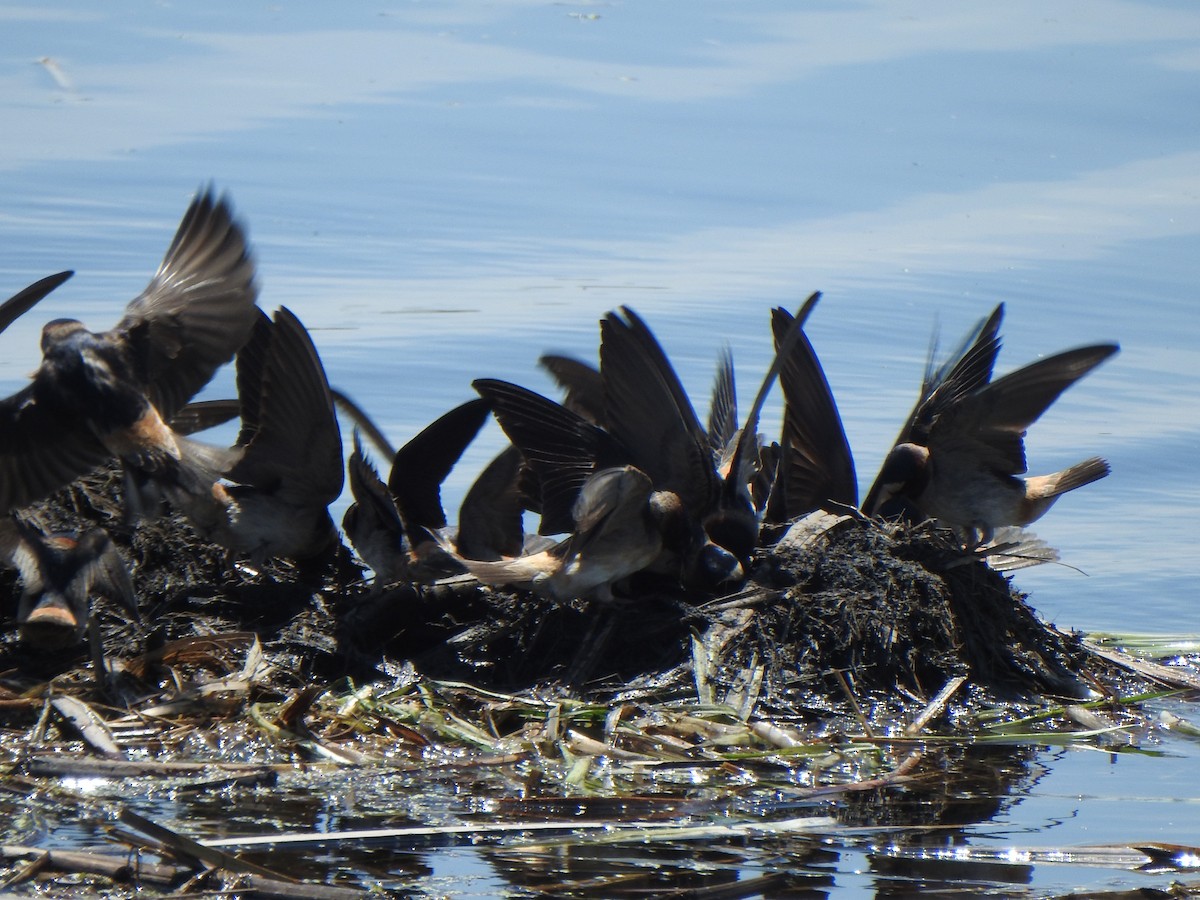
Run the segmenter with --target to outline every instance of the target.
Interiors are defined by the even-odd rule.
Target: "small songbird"
[[[446,541],[446,546],[472,575],[484,584],[520,586],[540,591],[557,600],[587,599],[610,603],[614,600],[613,584],[650,566],[661,554],[666,520],[679,517],[678,498],[667,492],[655,492],[648,476],[631,466],[602,468],[585,479],[573,508],[574,530],[570,537],[542,551],[496,560],[476,560],[460,557]]]
[[[360,432],[356,426],[353,433],[353,451],[347,463],[350,488],[354,500],[343,515],[342,528],[358,556],[374,573],[373,593],[378,593],[385,586],[407,578],[410,569],[403,526],[395,503],[375,467],[362,448]]]
[[[673,567],[677,573],[680,561],[702,552],[706,543],[698,519],[685,515],[682,503],[672,491],[658,491],[648,475],[628,462],[629,454],[610,434],[560,404],[511,383],[485,379],[472,384],[490,402],[496,417],[536,477],[543,534],[565,534],[569,536],[546,550],[489,560],[460,558],[467,570],[485,583],[533,586],[560,600],[575,598],[612,600],[614,584],[653,565],[665,555],[675,560]],[[726,559],[726,568],[740,576],[737,560]]]
[[[1105,477],[1110,471],[1106,461],[1095,456],[1051,475],[1022,477],[1027,470],[1023,438],[1028,428],[1070,386],[1119,350],[1117,344],[1100,344],[1067,351],[1032,363],[941,405],[933,415],[921,418],[920,427],[907,429],[910,439],[896,445],[885,460],[866,512],[873,516],[895,495],[909,499],[922,513],[964,533],[970,549],[991,542],[994,531],[1003,526],[1024,526],[1041,517],[1060,495]]]
[[[87,627],[93,596],[101,595],[120,604],[135,620],[139,618],[134,589],[124,561],[106,533],[100,529],[92,529],[79,536],[64,534],[45,534],[27,522],[6,518],[0,521],[0,558],[17,568],[22,585],[17,621],[21,641],[36,648],[51,650],[74,646],[80,642]]]
[[[767,396],[777,378],[794,375],[794,359],[808,343],[801,329],[822,295],[818,291],[809,296],[795,316],[785,312],[776,317],[775,355],[743,424],[719,445],[713,442],[721,488],[717,507],[704,516],[703,527],[713,541],[733,553],[748,572],[751,555],[758,546],[761,525],[765,515],[769,492],[766,486],[778,473],[777,464],[771,472],[763,470],[764,443],[758,432],[759,422]],[[729,360],[729,376],[719,375],[714,390],[713,411],[710,415],[710,439],[717,433],[713,425],[722,420],[729,420],[723,427],[727,430],[738,421],[736,402],[733,398],[732,360]],[[722,413],[720,408],[728,402],[729,411]]]
[[[74,319],[56,319],[46,324],[41,337],[42,361],[28,386],[0,402],[0,512],[15,509],[42,498],[111,457],[118,456],[130,467],[163,481],[174,481],[194,489],[213,480],[232,460],[227,452],[183,437],[166,424],[246,341],[257,313],[253,263],[243,234],[226,201],[205,190],[192,202],[158,270],[146,289],[128,305],[124,317],[110,331],[94,333]]]
[[[957,347],[939,365],[934,362],[937,352],[937,333],[930,346],[918,399],[892,446],[911,444],[924,445],[928,443],[930,428],[941,414],[972,393],[981,389],[990,382],[1001,344],[999,330],[1004,314],[1004,304],[999,304],[988,317],[979,321],[964,337]],[[919,520],[927,516],[903,495],[889,491],[887,499],[882,498],[885,488],[880,471],[863,501],[862,510],[888,518],[903,517],[909,520]]]
[[[238,383],[243,425],[234,449],[237,460],[221,482],[210,483],[202,490],[167,490],[167,495],[203,536],[260,565],[266,558],[281,557],[299,561],[322,557],[336,546],[339,538],[327,508],[341,493],[344,477],[340,432],[325,372],[308,332],[291,311],[280,307],[271,323],[261,313],[252,337],[238,359]]]
[[[357,427],[354,439],[354,451],[348,463],[351,490],[355,500],[343,517],[343,528],[360,557],[376,573],[376,589],[400,580],[423,582],[463,571],[442,552],[433,533],[448,527],[441,500],[441,485],[489,416],[487,401],[476,398],[445,413],[394,453],[388,481],[385,485],[363,451]],[[369,418],[344,394],[338,402],[343,410],[352,405],[356,421],[369,423]]]

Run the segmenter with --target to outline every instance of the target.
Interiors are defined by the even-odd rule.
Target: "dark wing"
[[[346,394],[335,388],[331,388],[331,392],[336,408],[354,422],[355,428],[362,431],[375,445],[380,452],[390,459],[395,456],[396,449],[390,442],[379,427],[360,405]]]
[[[109,459],[111,455],[87,425],[75,417],[35,401],[32,384],[0,402],[0,512],[12,511],[44,498]]]
[[[205,401],[195,401],[187,404],[171,418],[169,423],[173,430],[182,435],[191,435],[229,422],[241,414],[241,403],[236,399],[221,399]]]
[[[460,508],[456,546],[459,554],[468,559],[481,560],[494,560],[504,556],[514,557],[522,553],[524,545],[523,516],[525,505],[520,479],[523,460],[520,450],[510,444],[487,465],[469,489]]]
[[[0,332],[6,330],[12,323],[74,274],[72,271],[65,271],[41,279],[25,288],[0,305]]]
[[[330,503],[340,495],[344,482],[342,446],[339,428],[323,366],[307,331],[291,311],[281,307],[274,315],[269,354],[264,371],[259,411],[259,425],[242,458],[229,474],[230,480],[270,490],[277,490],[301,504]]]
[[[1035,362],[1005,375],[964,399],[938,417],[930,430],[929,445],[931,455],[942,458],[955,453],[967,455],[979,465],[1000,474],[1021,475],[1027,470],[1023,439],[1026,431],[1066,389],[1119,350],[1117,344],[1100,344],[1069,350]]]
[[[731,350],[726,346],[720,356],[711,394],[707,428],[709,442],[714,458],[719,463],[734,437],[739,425],[737,407],[735,377]]]
[[[980,321],[963,339],[958,346],[936,370],[932,363],[935,347],[931,347],[920,397],[907,425],[895,443],[910,442],[924,444],[933,423],[942,412],[956,405],[959,401],[981,389],[990,382],[1001,344],[999,329],[1003,318],[1004,306],[1001,302],[988,317]]]
[[[781,467],[777,475],[776,489],[783,499],[785,519],[790,520],[820,507],[829,500],[854,507],[857,503],[857,484],[853,459],[837,406],[822,367],[806,335],[801,333],[784,359],[780,373],[780,380],[785,402]],[[792,325],[793,317],[786,309],[776,308],[772,314],[772,327],[777,347]]]
[[[592,422],[603,426],[605,411],[603,382],[599,371],[593,366],[576,358],[559,355],[547,354],[539,358],[539,364],[548,371],[565,394],[563,405],[567,408]]]
[[[127,565],[106,532],[101,529],[91,529],[79,538],[77,551],[86,561],[80,570],[87,582],[89,595],[93,589],[119,604],[136,620],[140,620],[135,591]]]
[[[250,443],[259,428],[261,403],[265,373],[270,353],[274,326],[270,318],[260,309],[257,313],[249,338],[236,354],[236,385],[241,411],[242,425],[234,446],[244,446]]]
[[[741,560],[748,560],[757,542],[760,524],[760,509],[753,492],[753,485],[760,472],[761,450],[758,427],[765,400],[794,346],[802,335],[802,326],[821,296],[818,292],[811,295],[796,316],[787,321],[779,335],[775,356],[759,388],[745,422],[738,433],[721,486],[716,511],[704,517],[704,528],[713,541],[733,553]]]
[[[924,446],[928,445],[933,424],[942,414],[989,383],[1001,345],[999,330],[1004,315],[1004,304],[999,304],[987,318],[981,320],[971,329],[952,353],[935,368],[936,338],[931,346],[918,400],[893,444],[914,443]],[[879,504],[884,487],[879,473],[862,503],[863,510],[870,510]]]
[[[670,362],[648,327],[632,310],[622,306],[620,313],[610,313],[601,320],[601,372],[604,384],[607,428],[620,445],[628,450],[632,464],[649,476],[656,489],[674,492],[693,515],[701,515],[718,502],[719,482],[707,436]]]
[[[488,401],[481,399],[474,399],[458,406],[437,419],[399,449],[393,458],[388,487],[414,544],[419,543],[414,531],[416,527],[435,529],[445,527],[446,521],[440,494],[441,485],[464,451],[478,433],[490,411]]]
[[[154,405],[168,419],[210,380],[217,368],[230,361],[249,336],[258,314],[254,264],[243,231],[234,219],[226,198],[216,198],[208,188],[192,201],[158,270],[146,289],[129,304],[124,317],[113,330],[128,339],[131,352]]]
[[[369,507],[372,521],[388,522],[389,527],[393,526],[397,532],[404,533],[399,513],[386,485],[382,480],[373,464],[363,451],[360,434],[356,427],[353,434],[353,451],[347,463],[351,493],[358,506]]]
[[[473,387],[492,404],[492,408],[501,426],[537,477],[540,488],[541,524],[538,532],[545,534],[559,534],[574,531],[573,508],[585,481],[597,468],[619,463],[621,454],[604,431],[558,403],[512,383],[489,379],[473,381]]]
[[[402,546],[404,527],[394,501],[374,466],[363,451],[359,432],[356,427],[353,434],[353,451],[347,463],[350,487],[354,502],[343,519],[345,529],[353,544],[357,544],[362,534],[383,531],[391,536],[391,544],[396,547]],[[369,563],[360,549],[360,555]]]
[[[793,348],[803,335],[802,328],[821,296],[820,292],[814,292],[807,299],[797,314],[788,321],[785,328],[776,336],[776,353],[755,397],[745,422],[740,430],[723,491],[727,499],[735,492],[742,492],[757,472],[760,454],[757,429],[766,398]]]

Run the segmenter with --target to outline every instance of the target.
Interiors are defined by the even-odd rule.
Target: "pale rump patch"
[[[79,624],[77,619],[68,609],[58,606],[42,606],[33,610],[20,626],[30,625],[42,628],[51,628],[76,629]]]

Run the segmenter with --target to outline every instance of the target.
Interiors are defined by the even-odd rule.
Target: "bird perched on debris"
[[[441,485],[490,414],[487,402],[477,398],[457,407],[438,418],[394,453],[388,481],[385,485],[363,451],[357,428],[354,437],[354,451],[348,463],[351,491],[356,501],[346,510],[342,526],[361,559],[376,573],[376,588],[399,580],[426,581],[463,571],[439,548],[434,532],[448,527],[440,496]],[[343,396],[339,404],[344,408],[353,402]],[[366,417],[360,410],[354,418]]]
[[[395,503],[373,464],[363,449],[359,429],[355,428],[353,434],[353,451],[347,463],[351,493],[354,499],[343,516],[342,527],[357,555],[375,574],[373,589],[377,592],[385,586],[407,577],[409,568],[403,525]]]
[[[193,488],[212,481],[231,460],[227,452],[183,438],[166,424],[246,341],[257,313],[254,267],[245,238],[227,202],[206,190],[193,200],[155,276],[144,291],[127,306],[124,317],[108,332],[90,332],[76,319],[55,319],[44,326],[41,341],[43,358],[28,387],[0,401],[0,512],[18,508],[49,494],[114,455],[134,469]]]
[[[269,557],[282,557],[298,561],[320,557],[337,546],[338,536],[327,508],[341,493],[344,475],[340,433],[325,372],[308,332],[291,311],[280,307],[271,323],[261,312],[252,337],[238,357],[238,385],[244,423],[233,451],[237,460],[221,482],[209,483],[202,491],[176,489],[165,492],[204,537],[259,564]]]
[[[814,292],[781,332],[776,354],[742,426],[728,437],[707,432],[702,426],[670,362],[645,322],[626,306],[601,320],[600,372],[605,394],[605,423],[615,439],[631,452],[631,462],[650,476],[656,488],[677,494],[686,512],[699,520],[712,546],[721,548],[744,571],[757,544],[763,509],[751,490],[760,473],[759,419],[766,397],[821,295]],[[726,430],[738,419],[732,395],[732,364],[725,364],[718,378],[711,420],[714,431]],[[701,565],[685,566],[684,581],[709,587],[735,579],[731,573],[713,569],[714,559],[711,553],[701,558]]]
[[[911,444],[925,445],[928,441],[930,428],[941,414],[972,393],[984,387],[990,382],[1001,345],[999,330],[1004,315],[1004,304],[999,304],[988,317],[979,321],[964,337],[957,347],[939,365],[934,362],[937,351],[937,334],[930,346],[918,399],[892,446]],[[912,521],[925,517],[904,495],[891,492],[886,500],[882,496],[885,488],[881,472],[877,476],[862,505],[863,511],[887,517],[902,516]]]
[[[684,523],[678,498],[669,492],[656,491],[649,477],[634,466],[619,463],[627,455],[605,431],[554,401],[510,383],[487,379],[474,382],[475,388],[488,400],[501,424],[537,477],[545,533],[570,533],[567,538],[536,552],[487,560],[462,557],[446,536],[439,540],[475,578],[486,584],[523,586],[543,591],[556,600],[583,599],[613,601],[613,584],[654,564],[667,544],[679,544]]]
[[[21,640],[30,646],[49,650],[74,646],[80,642],[87,627],[93,595],[101,595],[120,604],[134,619],[139,619],[134,589],[125,563],[107,534],[102,529],[92,529],[81,535],[45,534],[27,522],[7,518],[0,520],[0,559],[17,568],[22,585],[17,621]]]
[[[865,512],[874,516],[893,496],[908,498],[925,516],[937,519],[965,533],[967,546],[972,549],[990,541],[996,528],[1012,525],[1025,526],[1042,516],[1060,495],[1105,477],[1110,471],[1106,461],[1095,456],[1050,475],[1022,477],[1027,470],[1023,438],[1028,428],[1070,386],[1119,350],[1117,344],[1100,344],[1066,351],[1033,363],[973,390],[956,390],[930,414],[919,409],[904,433],[908,439],[895,446],[886,458]],[[984,367],[990,374],[990,362],[983,358]]]
[[[667,520],[679,517],[678,498],[668,492],[657,492],[646,474],[631,466],[602,468],[585,480],[573,509],[575,529],[569,538],[545,550],[521,556],[492,561],[460,559],[469,572],[483,583],[521,585],[544,591],[556,600],[585,599],[613,602],[613,584],[652,565],[661,553]]]

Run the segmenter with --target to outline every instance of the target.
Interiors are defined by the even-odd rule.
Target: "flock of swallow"
[[[106,595],[137,616],[137,600],[125,561],[103,530],[49,534],[30,507],[96,467],[118,459],[124,471],[124,500],[131,522],[173,508],[204,538],[257,565],[274,556],[302,563],[330,558],[341,540],[327,508],[341,493],[347,469],[354,501],[342,521],[346,537],[375,576],[374,587],[452,577],[534,590],[558,600],[610,601],[631,591],[631,576],[662,578],[692,591],[731,590],[744,580],[767,524],[784,524],[821,509],[885,518],[934,519],[955,530],[968,552],[988,544],[997,529],[1028,524],[1042,515],[1059,495],[1108,475],[1108,464],[1095,457],[1053,474],[1027,478],[1023,434],[1064,390],[1119,349],[1104,343],[1049,356],[992,381],[1003,306],[977,325],[941,365],[927,364],[919,398],[860,509],[852,456],[830,388],[802,326],[820,297],[814,293],[795,315],[780,307],[770,313],[776,356],[744,421],[738,415],[730,353],[720,358],[707,423],[703,425],[648,324],[625,306],[600,321],[599,367],[561,355],[540,359],[565,392],[561,403],[506,381],[474,380],[479,397],[450,411],[396,451],[353,401],[331,388],[308,331],[286,307],[269,318],[259,307],[254,265],[246,237],[225,199],[206,189],[194,197],[156,274],[111,330],[93,333],[76,320],[56,319],[42,330],[42,361],[26,387],[0,402],[0,556],[17,570],[23,587],[17,618],[21,640],[39,647],[74,645],[86,631],[92,595]],[[512,442],[486,467],[462,501],[457,528],[449,528],[440,498],[441,483],[491,414]],[[0,331],[70,277],[66,271],[34,283],[0,306]],[[237,400],[191,402],[219,368],[236,359]],[[777,379],[784,398],[783,435],[769,443],[757,433],[764,402]],[[211,446],[191,435],[238,416],[242,424],[233,447]],[[366,455],[360,429],[392,460],[386,484]],[[357,422],[349,465],[344,461],[337,407]],[[537,536],[523,532],[527,510],[541,516]]]

